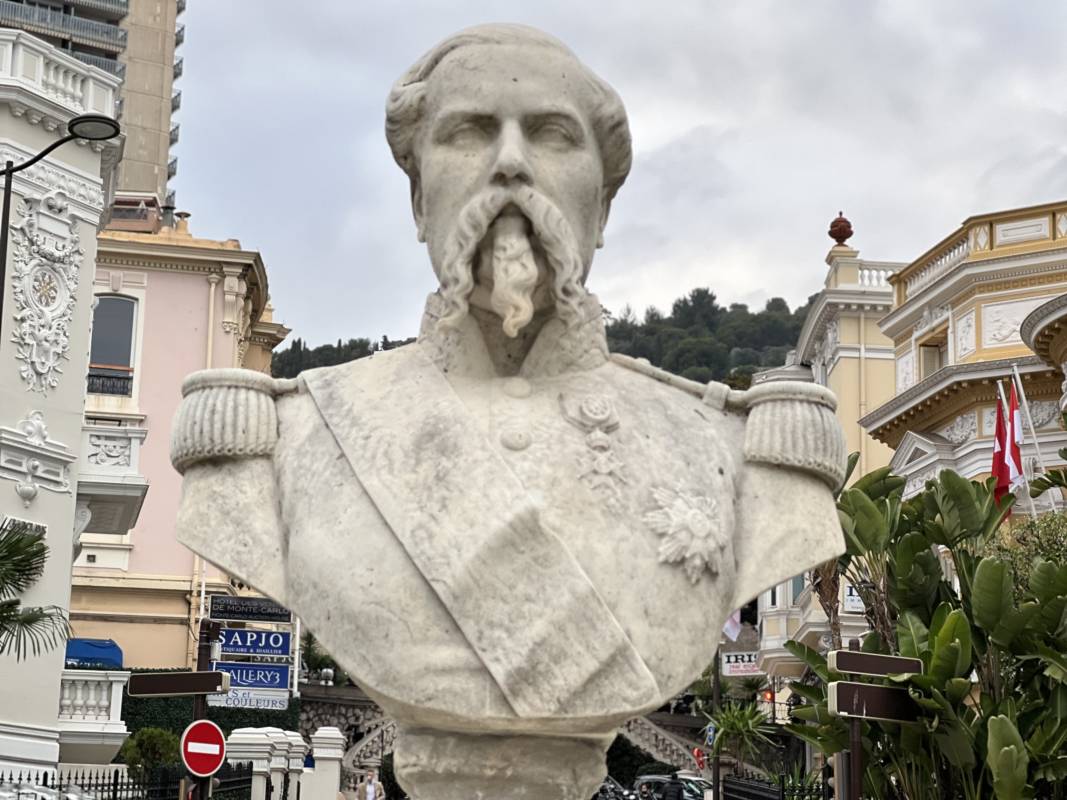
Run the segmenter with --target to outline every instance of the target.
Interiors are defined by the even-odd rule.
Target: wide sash
[[[542,526],[535,504],[506,461],[479,428],[442,373],[420,351],[414,344],[339,368],[308,373],[305,381],[319,410],[360,482],[418,569],[430,584],[519,717],[604,715],[642,709],[661,702],[655,679],[589,578],[556,534]]]

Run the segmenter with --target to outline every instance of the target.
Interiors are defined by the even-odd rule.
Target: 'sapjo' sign
[[[229,673],[231,677],[230,685],[232,689],[236,688],[273,689],[287,689],[289,685],[289,666],[277,664],[244,662],[215,662],[213,669]]]
[[[286,632],[267,631],[243,629],[223,628],[221,632],[221,652],[229,654],[275,656],[288,657],[290,653],[290,633]]]

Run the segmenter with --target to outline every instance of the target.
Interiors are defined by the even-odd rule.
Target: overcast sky
[[[384,101],[391,83],[435,42],[472,23],[507,21],[536,25],[560,38],[618,91],[628,109],[635,150],[633,170],[617,199],[588,284],[608,309],[661,307],[697,286],[711,287],[723,303],[744,302],[755,308],[777,295],[794,306],[822,287],[830,219],[843,209],[857,232],[850,242],[868,259],[909,261],[922,253],[971,214],[1067,198],[1067,3],[901,0],[773,0],[609,0],[385,1],[363,0],[192,0],[181,20],[187,25],[181,90],[179,172],[172,186],[196,236],[240,239],[244,247],[262,251],[277,318],[312,345],[343,338],[415,335],[425,296],[435,285],[424,248],[416,242],[405,177],[392,161],[383,133]]]

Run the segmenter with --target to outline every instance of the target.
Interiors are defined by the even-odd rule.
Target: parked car
[[[638,800],[659,800],[666,785],[670,780],[670,775],[642,775],[635,779],[633,788],[637,795]],[[693,773],[679,772],[678,776],[682,783],[684,788],[686,800],[703,800],[712,798],[713,787],[711,782]],[[642,785],[648,786],[647,794],[642,794]]]
[[[636,800],[637,795],[633,792],[624,788],[621,784],[608,775],[601,786],[591,800]]]

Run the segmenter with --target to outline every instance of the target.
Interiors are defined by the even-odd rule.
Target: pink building
[[[190,372],[211,367],[243,367],[269,372],[271,351],[289,331],[271,318],[266,270],[258,252],[243,249],[237,240],[216,241],[192,237],[185,213],[175,223],[153,208],[117,206],[111,227],[99,236],[92,337],[83,436],[83,464],[77,500],[79,513],[88,517],[73,575],[71,618],[76,637],[114,639],[123,650],[126,667],[176,667],[193,666],[196,624],[202,593],[235,593],[238,587],[229,577],[176,542],[174,530],[181,480],[169,463],[170,426],[180,399],[181,382]]]

